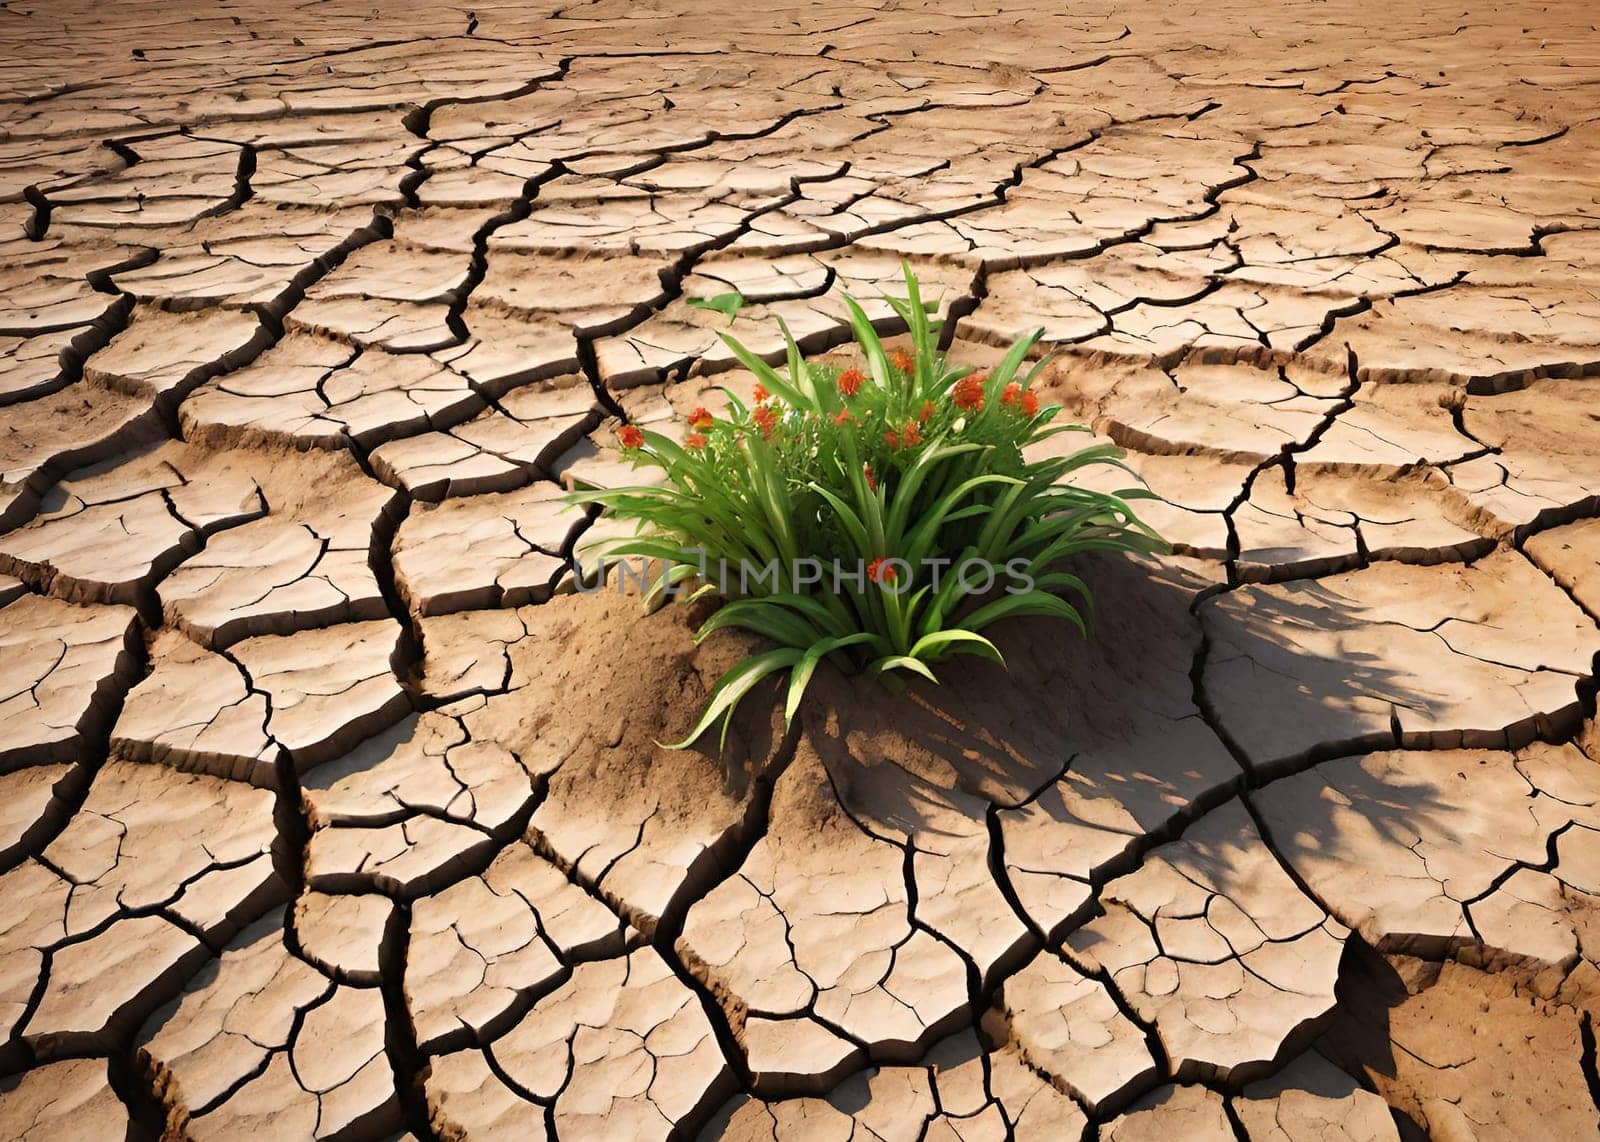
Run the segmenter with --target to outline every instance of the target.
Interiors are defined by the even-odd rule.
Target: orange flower
[[[891,449],[898,449],[900,446],[900,439],[899,434],[892,428],[885,431],[884,436],[885,441]]]
[[[895,368],[904,374],[910,375],[914,370],[916,362],[912,355],[901,349],[896,349],[891,354],[891,360]]]
[[[1037,397],[1030,393],[1023,390],[1020,384],[1014,382],[1007,385],[1002,394],[1002,403],[1015,409],[1025,415],[1030,416],[1037,412],[1038,404]]]
[[[707,442],[705,436],[697,432],[688,434],[685,440],[685,444],[688,449],[697,451],[703,449]]]
[[[753,391],[753,400],[758,405],[765,404],[770,398],[770,394],[766,388],[762,384],[758,382]]]
[[[714,421],[711,413],[702,406],[694,409],[689,416],[688,421],[689,426],[698,431],[708,431],[713,427]]]
[[[886,559],[882,557],[874,558],[867,566],[867,577],[880,585],[892,584],[897,581],[898,575],[896,569],[888,564]]]
[[[752,420],[760,429],[764,439],[770,440],[777,423],[777,415],[771,407],[764,405],[759,405],[752,414]]]
[[[922,443],[922,438],[919,425],[916,421],[908,421],[901,435],[902,444],[906,447],[913,447]]]
[[[918,415],[918,423],[924,423],[934,415],[936,408],[932,401],[924,401]]]
[[[837,380],[839,391],[846,397],[853,397],[859,390],[865,378],[863,374],[859,369],[852,367],[841,372]]]
[[[629,450],[641,448],[644,442],[644,436],[640,429],[632,425],[624,425],[617,430],[617,438],[622,447]]]
[[[834,425],[841,426],[853,422],[853,418],[848,410],[842,409],[832,417]]]
[[[982,409],[984,401],[984,383],[987,377],[983,374],[969,374],[956,383],[952,391],[952,400],[960,408],[969,412],[976,412]]]
[[[868,490],[874,493],[877,489],[877,484],[870,465],[864,465],[863,473]]]

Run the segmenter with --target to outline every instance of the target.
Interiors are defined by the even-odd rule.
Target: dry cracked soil
[[[1434,0],[1051,4],[1028,0],[667,6],[659,1],[263,4],[10,0],[0,16],[0,1136],[18,1139],[986,1139],[1480,1140],[1600,1137],[1600,734],[1593,717],[1600,592],[1600,42],[1590,4]],[[751,303],[739,325],[764,353],[780,315],[810,353],[837,352],[847,333],[842,298],[892,286],[904,260],[939,299],[955,353],[982,364],[1025,327],[1062,352],[1042,383],[1072,418],[1127,449],[1175,555],[1086,564],[1101,606],[1093,640],[1025,627],[1003,632],[1010,674],[976,663],[894,700],[826,676],[791,733],[750,702],[723,755],[663,752],[742,648],[732,636],[691,646],[689,614],[569,590],[568,561],[606,527],[557,503],[562,479],[623,480],[617,420],[661,424],[750,384],[691,297],[738,289]]]

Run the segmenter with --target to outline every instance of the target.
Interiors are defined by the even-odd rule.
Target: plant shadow
[[[843,806],[869,833],[936,852],[987,827],[991,815],[1056,830],[1040,854],[1055,866],[1038,870],[1099,880],[1130,870],[1150,847],[1177,835],[1191,822],[1235,794],[1288,770],[1251,773],[1206,703],[1202,676],[1212,649],[1192,604],[1212,583],[1187,561],[1118,556],[1084,560],[1078,570],[1094,591],[1096,616],[1087,640],[1062,623],[1019,620],[993,629],[1009,669],[974,657],[954,659],[938,667],[940,685],[917,682],[901,694],[831,673],[815,680],[802,727],[821,757]],[[1305,700],[1334,711],[1381,709],[1385,730],[1330,738],[1325,749],[1302,751],[1296,768],[1306,768],[1321,757],[1397,746],[1388,725],[1390,704],[1417,705],[1426,699],[1409,678],[1370,655],[1354,660],[1306,658],[1294,631],[1349,606],[1336,586],[1308,582],[1271,613],[1237,625],[1228,638],[1252,656],[1295,654],[1298,674],[1318,689]],[[1438,789],[1419,782],[1387,795],[1375,788],[1346,807],[1364,816],[1372,830],[1402,843],[1422,829],[1441,839],[1452,835],[1451,806]],[[1340,840],[1332,817],[1313,830],[1323,855]],[[1226,859],[1203,857],[1212,876],[1226,873]]]

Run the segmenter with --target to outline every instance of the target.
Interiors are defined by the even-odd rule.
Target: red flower
[[[706,437],[697,432],[688,434],[685,440],[685,444],[688,449],[697,451],[703,449],[706,444]]]
[[[1038,414],[1039,402],[1037,397],[1031,390],[1023,392],[1022,401],[1022,410],[1025,416],[1031,418]]]
[[[770,394],[766,388],[762,384],[758,382],[753,391],[753,400],[758,405],[765,404],[770,398]]]
[[[919,424],[915,421],[908,421],[901,435],[902,444],[906,447],[913,447],[922,443],[922,439]]]
[[[984,402],[984,383],[987,377],[983,374],[969,374],[956,383],[952,391],[952,400],[959,407],[968,412],[976,412],[982,409]]]
[[[877,484],[870,465],[864,465],[863,473],[868,490],[874,493],[877,489]]]
[[[841,372],[837,380],[839,391],[846,397],[853,397],[859,390],[865,378],[863,374],[859,369],[852,367]]]
[[[622,447],[629,450],[641,448],[644,442],[644,436],[640,429],[632,425],[624,425],[617,430],[617,438]]]
[[[689,426],[698,431],[708,431],[713,427],[714,421],[711,413],[702,406],[694,409],[689,416],[688,421]]]
[[[899,434],[892,428],[885,431],[884,436],[885,441],[891,449],[898,449],[900,446],[900,439]]]
[[[769,406],[759,405],[752,414],[752,420],[760,429],[764,439],[770,440],[777,423],[777,414]]]
[[[896,583],[898,576],[896,569],[888,564],[886,559],[881,556],[872,560],[867,566],[867,576],[874,582],[882,585]]]
[[[832,417],[834,425],[841,426],[853,422],[853,418],[848,410],[842,409]]]
[[[932,401],[924,401],[918,415],[918,423],[924,423],[934,415],[936,408]]]
[[[895,349],[891,355],[891,360],[895,368],[904,374],[910,375],[914,371],[916,362],[912,355],[901,349]]]
[[[1029,410],[1037,411],[1037,399],[1033,394],[1024,392],[1020,384],[1014,382],[1006,385],[1001,398],[1002,404],[1012,407],[1026,415],[1033,415]]]

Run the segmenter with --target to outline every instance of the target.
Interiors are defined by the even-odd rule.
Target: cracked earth
[[[1144,4],[738,5],[225,5],[13,1],[0,6],[0,1127],[7,1138],[531,1139],[1500,1139],[1600,1137],[1600,732],[1593,717],[1600,606],[1600,37],[1584,4]],[[691,615],[570,591],[570,561],[609,526],[561,507],[562,480],[626,481],[612,433],[620,419],[663,425],[750,383],[691,297],[740,290],[742,337],[770,353],[779,315],[814,354],[848,339],[842,299],[892,287],[904,259],[941,301],[956,354],[981,365],[1025,327],[1062,352],[1043,383],[1070,416],[1129,451],[1173,557],[1085,564],[1101,605],[1093,641],[1019,625],[1001,636],[1011,673],[972,663],[896,700],[821,674],[792,733],[747,702],[724,757],[665,753],[741,646],[730,634],[693,649]]]

